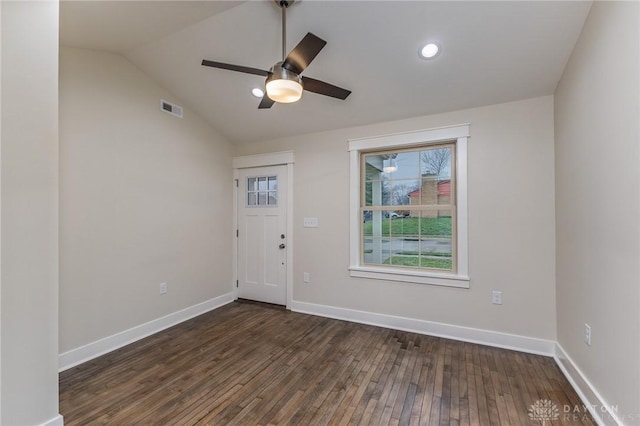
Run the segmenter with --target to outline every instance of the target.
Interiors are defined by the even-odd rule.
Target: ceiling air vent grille
[[[180,106],[171,103],[164,100],[161,100],[161,110],[168,113],[183,119],[183,108]]]

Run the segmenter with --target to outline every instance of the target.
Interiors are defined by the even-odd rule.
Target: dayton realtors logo
[[[615,416],[618,411],[618,405],[607,406],[593,405],[570,405],[566,404],[561,406],[562,412],[553,401],[546,399],[540,399],[530,406],[528,413],[530,420],[535,421],[541,421],[543,426],[548,422],[562,419],[563,421],[574,422],[579,422],[591,419],[590,413],[594,415],[599,415]],[[622,416],[625,418],[634,417],[632,416]]]
[[[542,425],[545,425],[545,422],[548,421],[558,420],[560,416],[560,413],[555,403],[550,400],[546,399],[541,399],[532,404],[528,411],[529,418],[534,421],[542,421]]]

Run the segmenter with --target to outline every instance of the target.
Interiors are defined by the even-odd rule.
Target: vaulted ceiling
[[[291,50],[308,31],[327,41],[327,45],[303,74],[352,90],[351,96],[343,101],[306,92],[300,102],[292,104],[277,104],[267,110],[257,110],[259,100],[251,95],[251,88],[265,86],[263,77],[200,66],[202,58],[268,70],[281,56],[281,33],[280,10],[273,1],[62,1],[60,15],[62,45],[104,50],[122,54],[233,142],[242,143],[449,111],[552,94],[578,37],[591,4],[585,1],[470,1],[323,1],[301,0],[290,7],[287,16],[287,49]],[[427,41],[437,41],[443,48],[436,59],[424,60],[417,53]]]

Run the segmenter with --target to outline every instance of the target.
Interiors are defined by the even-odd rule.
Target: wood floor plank
[[[349,393],[345,397],[342,407],[336,413],[335,417],[339,425],[346,425],[350,423],[365,393],[373,375],[382,358],[385,354],[384,349],[384,341],[370,334],[371,341],[370,348],[363,348],[365,352],[370,356],[363,358],[363,364],[362,369],[352,386]]]
[[[369,382],[364,382],[360,388],[364,389],[359,392],[359,398],[356,402],[355,408],[349,419],[346,414],[343,417],[343,424],[345,420],[348,424],[361,424],[363,417],[368,418],[372,411],[371,404],[373,394],[381,375],[383,363],[388,357],[393,347],[390,345],[388,337],[390,330],[385,330],[385,334],[379,337],[382,345],[379,352],[371,366],[370,365],[366,380]]]
[[[116,425],[281,425],[357,424],[408,425],[506,425],[529,424],[528,409],[537,399],[551,399],[562,413],[564,406],[580,406],[580,400],[552,358],[461,342],[296,313],[257,304],[235,302],[60,373],[60,411],[67,425],[111,424]],[[588,412],[574,417],[558,419],[558,424],[595,424]]]

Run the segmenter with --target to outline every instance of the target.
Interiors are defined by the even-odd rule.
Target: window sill
[[[437,285],[442,286],[462,288],[469,288],[470,278],[462,275],[442,273],[399,270],[395,269],[374,267],[350,266],[350,276],[354,277],[394,281],[422,284]]]

